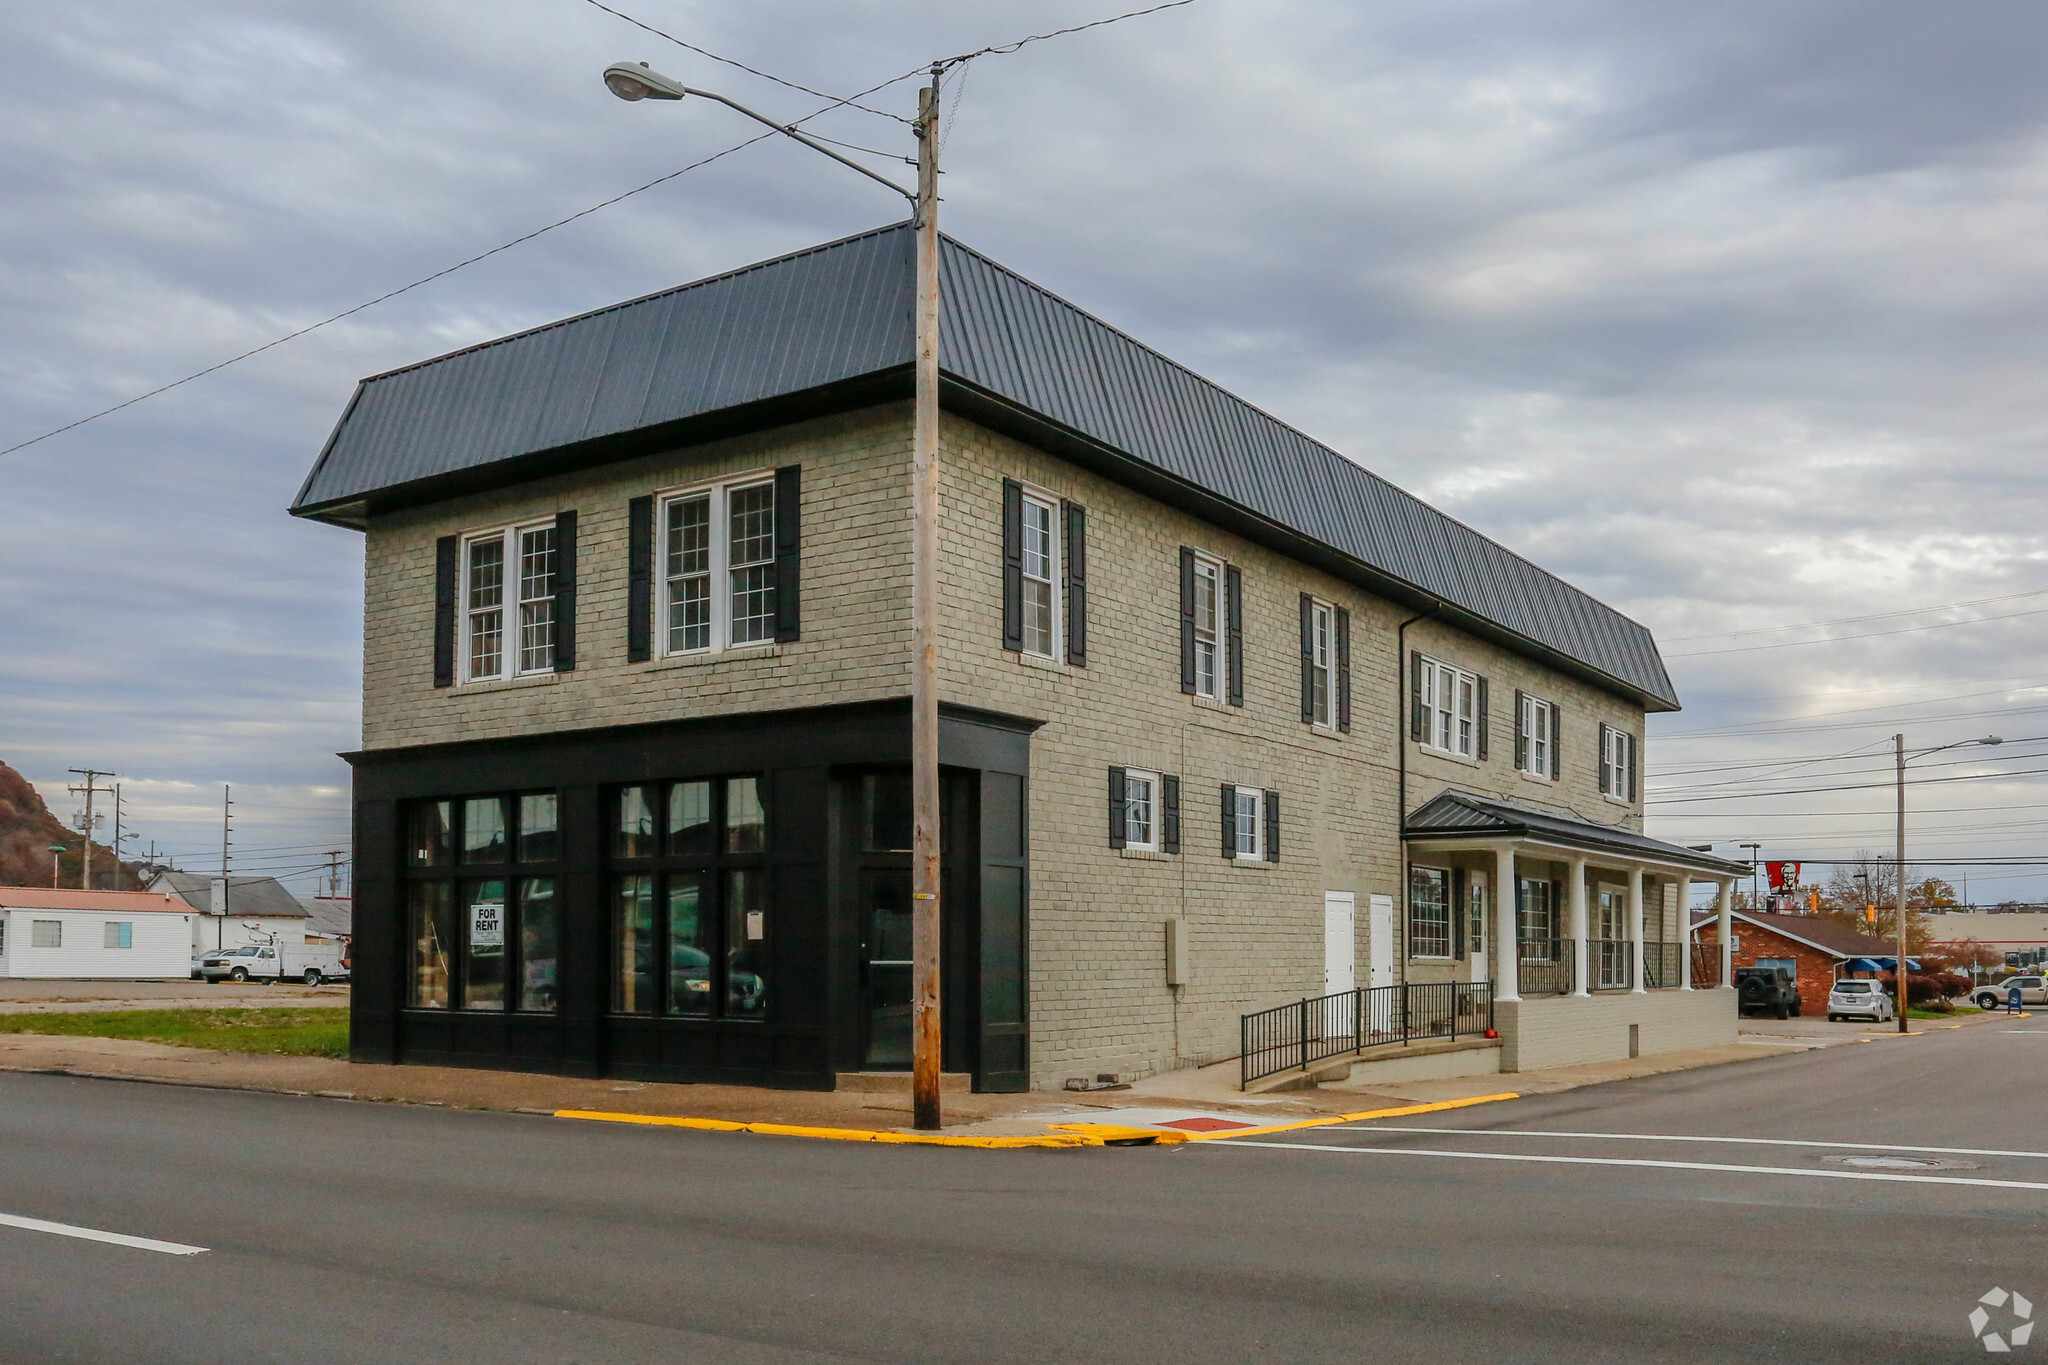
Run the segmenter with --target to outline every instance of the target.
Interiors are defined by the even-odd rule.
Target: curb
[[[1295,1121],[1283,1124],[1195,1134],[1099,1123],[1052,1124],[1044,1135],[951,1135],[758,1123],[676,1116],[652,1116],[582,1110],[554,1110],[554,1118],[707,1131],[871,1143],[1004,1150],[1175,1145],[1191,1142],[1229,1140],[1374,1119],[1415,1115],[1463,1108],[1519,1098],[1513,1092]]]

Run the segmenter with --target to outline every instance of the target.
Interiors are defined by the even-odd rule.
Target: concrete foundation
[[[1501,1043],[1500,1071],[1507,1073],[1736,1044],[1738,1025],[1735,991],[1727,988],[1592,994],[1588,997],[1547,997],[1495,1003],[1495,1020]]]

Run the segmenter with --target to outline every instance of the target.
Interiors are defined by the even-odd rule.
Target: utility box
[[[1165,939],[1166,981],[1169,986],[1182,986],[1190,983],[1189,955],[1189,927],[1184,919],[1170,919],[1164,922]]]

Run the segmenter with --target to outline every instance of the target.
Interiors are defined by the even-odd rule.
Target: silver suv
[[[1876,981],[1843,979],[1832,984],[1828,1000],[1828,1019],[1832,1021],[1851,1018],[1865,1018],[1884,1023],[1894,1018],[1894,1007],[1890,993]]]

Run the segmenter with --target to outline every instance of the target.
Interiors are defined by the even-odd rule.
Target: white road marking
[[[1393,1132],[1434,1135],[1528,1137],[1783,1146],[1891,1152],[1915,1152],[1949,1155],[1991,1156],[2048,1159],[2048,1152],[2036,1151],[1925,1146],[1738,1137],[1531,1130],[1404,1127],[1359,1124],[1335,1126],[1332,1131]]]
[[[0,1225],[94,1241],[174,1255],[192,1255],[206,1252],[209,1248],[85,1228],[72,1225],[14,1215],[0,1214]]]
[[[1372,1147],[1239,1140],[1230,1143],[1203,1143],[1199,1149],[1262,1148],[1361,1155],[1418,1156],[1506,1162],[1667,1169],[1908,1183],[1958,1185],[2048,1191],[2048,1182],[2024,1182],[1953,1176],[1908,1175],[1866,1171],[1815,1169],[1656,1160],[1470,1152],[1439,1149]]]

